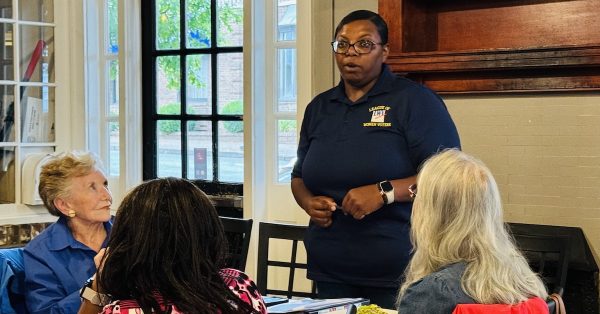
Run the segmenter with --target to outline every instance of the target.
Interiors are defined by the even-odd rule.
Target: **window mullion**
[[[211,0],[211,27],[211,80],[211,93],[212,123],[212,135],[213,151],[212,149],[213,157],[212,159],[213,163],[213,177],[215,181],[220,181],[218,155],[219,157],[219,132],[218,127],[219,123],[218,114],[218,94],[217,55],[216,48],[218,47],[217,40],[217,0]]]

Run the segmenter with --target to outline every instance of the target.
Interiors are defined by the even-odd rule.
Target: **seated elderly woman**
[[[56,156],[43,166],[40,175],[39,194],[45,206],[52,215],[59,216],[58,220],[29,242],[24,251],[25,285],[26,292],[25,299],[30,313],[75,313],[81,304],[79,292],[85,280],[96,272],[94,258],[101,248],[105,247],[112,226],[110,209],[112,198],[105,176],[100,168],[100,163],[90,153],[64,153]]]
[[[197,187],[184,179],[164,178],[145,182],[133,189],[124,199],[117,212],[113,229],[106,254],[101,253],[96,257],[99,267],[98,273],[82,292],[85,299],[79,313],[82,313],[142,313],[266,313],[266,307],[254,282],[242,272],[232,269],[223,269],[227,245],[224,230],[217,213],[207,196]]]
[[[496,313],[503,309],[509,313],[549,313],[544,300],[547,296],[546,288],[539,277],[530,269],[526,260],[516,247],[503,222],[502,205],[497,185],[490,171],[481,161],[459,150],[447,150],[436,155],[425,162],[418,176],[417,184],[418,190],[413,185],[414,201],[411,222],[412,226],[411,237],[414,248],[414,254],[406,271],[406,278],[401,287],[398,299],[400,313],[448,314],[453,313]]]

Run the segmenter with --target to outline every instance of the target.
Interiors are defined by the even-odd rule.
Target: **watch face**
[[[387,192],[389,192],[393,190],[393,188],[392,184],[388,181],[382,181],[380,184],[382,191]]]

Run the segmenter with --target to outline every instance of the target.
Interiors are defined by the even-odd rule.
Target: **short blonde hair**
[[[534,296],[547,298],[547,291],[541,279],[530,268],[526,260],[516,247],[504,224],[500,193],[490,170],[479,160],[459,150],[452,149],[441,152],[425,162],[418,176],[417,184],[418,190],[413,206],[411,237],[414,248],[414,254],[406,270],[406,280],[401,286],[398,301],[400,301],[407,288],[420,279],[448,265],[463,261],[467,266],[461,281],[462,289],[479,304],[514,304]]]
[[[55,207],[54,200],[58,198],[65,198],[69,196],[72,182],[71,179],[77,177],[88,175],[96,169],[100,169],[100,163],[93,154],[85,152],[67,152],[56,155],[52,159],[42,166],[38,190],[40,197],[51,215],[58,216],[64,216],[60,210]]]

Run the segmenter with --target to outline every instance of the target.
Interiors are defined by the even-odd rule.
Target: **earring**
[[[70,211],[69,209],[68,215],[71,219],[72,218],[76,216],[76,212],[75,211],[71,209]]]

